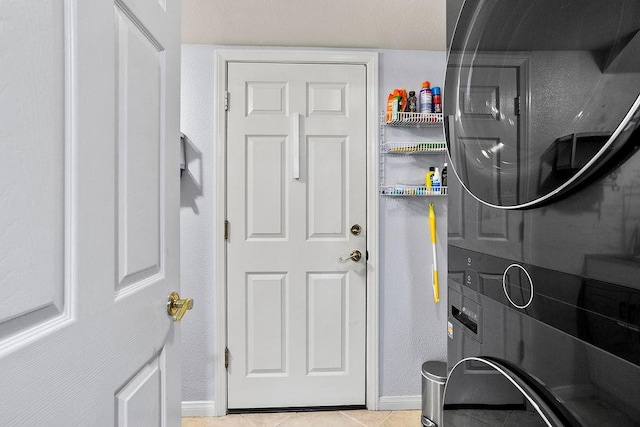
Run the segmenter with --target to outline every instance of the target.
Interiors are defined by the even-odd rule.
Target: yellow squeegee
[[[437,268],[436,245],[436,218],[433,203],[429,203],[429,219],[431,234],[431,239],[433,251],[433,282],[434,302],[439,302],[439,295],[438,272]]]

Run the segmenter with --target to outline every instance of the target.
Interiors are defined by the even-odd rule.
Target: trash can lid
[[[422,375],[427,378],[433,381],[445,382],[447,378],[447,366],[445,362],[437,361],[428,361],[423,363],[422,368]]]

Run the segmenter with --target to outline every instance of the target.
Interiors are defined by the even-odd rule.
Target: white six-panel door
[[[227,152],[227,218],[230,223],[227,249],[228,329],[229,366],[228,371],[228,408],[241,408],[352,405],[365,404],[366,229],[366,78],[364,65],[233,63],[228,64],[229,102]],[[348,258],[352,250],[360,250],[363,258],[356,262]],[[357,223],[363,231],[355,236],[350,230]]]
[[[0,424],[10,426],[180,426],[179,330],[166,313],[167,295],[179,287],[179,165],[178,161],[180,0],[60,0],[16,1],[0,0],[0,275],[0,369]]]

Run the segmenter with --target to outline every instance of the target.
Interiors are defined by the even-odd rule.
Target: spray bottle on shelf
[[[432,113],[432,94],[429,81],[424,81],[422,85],[422,89],[420,91],[419,105],[421,113]]]
[[[433,87],[432,90],[432,102],[433,112],[436,113],[442,113],[441,92],[441,91],[440,87]]]

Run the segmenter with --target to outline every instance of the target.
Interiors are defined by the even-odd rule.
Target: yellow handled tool
[[[431,239],[433,251],[433,282],[434,302],[439,302],[439,293],[438,272],[437,268],[436,245],[436,219],[434,207],[433,203],[429,203],[429,219],[431,235]]]

